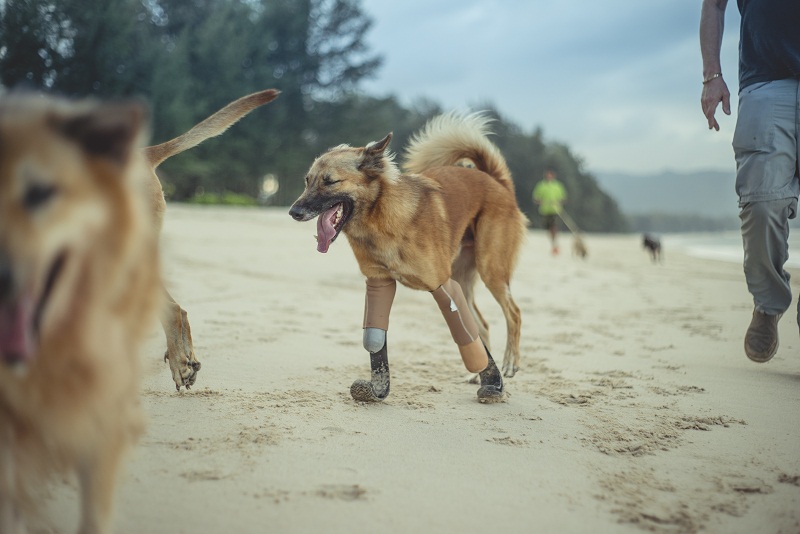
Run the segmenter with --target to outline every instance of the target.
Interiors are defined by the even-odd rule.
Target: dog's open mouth
[[[48,273],[41,295],[37,301],[34,295],[29,291],[9,298],[0,304],[0,361],[8,365],[22,365],[32,360],[36,353],[42,317],[53,288],[65,262],[66,254],[61,253],[54,261]]]
[[[346,202],[339,202],[319,215],[317,222],[317,250],[322,253],[326,253],[332,243],[339,234],[350,216],[351,210]]]
[[[32,329],[34,310],[33,299],[28,295],[22,295],[12,300],[0,304],[0,361],[8,365],[14,365],[21,364],[31,359],[35,351],[35,337]]]

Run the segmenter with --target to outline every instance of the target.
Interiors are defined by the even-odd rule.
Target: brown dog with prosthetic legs
[[[497,148],[487,139],[489,119],[479,114],[466,115],[448,114],[433,119],[411,142],[406,152],[405,174],[401,174],[387,150],[392,135],[359,149],[341,144],[316,159],[306,177],[306,189],[290,209],[292,217],[302,222],[318,216],[317,249],[324,253],[342,231],[347,237],[367,283],[364,329],[364,345],[371,355],[372,381],[355,381],[350,392],[356,400],[374,401],[383,399],[389,393],[389,373],[386,342],[389,315],[396,284],[430,292],[440,308],[468,370],[479,373],[482,383],[477,395],[482,402],[493,402],[504,399],[502,378],[488,350],[488,325],[474,303],[474,285],[479,275],[502,308],[507,324],[507,342],[503,365],[504,374],[510,378],[519,369],[520,312],[510,293],[510,281],[525,232],[525,218],[518,208],[508,166]],[[465,159],[474,163],[475,169],[456,165]]]

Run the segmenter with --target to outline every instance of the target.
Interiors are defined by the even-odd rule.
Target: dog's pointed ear
[[[105,159],[122,166],[126,164],[133,150],[136,150],[139,139],[146,122],[146,106],[140,102],[134,101],[97,104],[78,114],[69,116],[51,116],[50,123],[66,138],[75,142],[90,156]]]
[[[389,132],[384,138],[379,141],[372,142],[368,144],[365,148],[365,155],[370,154],[378,157],[382,156],[391,141],[393,134],[392,132]]]
[[[390,131],[384,138],[379,141],[372,142],[366,145],[363,156],[358,168],[369,177],[378,177],[384,170],[384,154],[394,134]]]

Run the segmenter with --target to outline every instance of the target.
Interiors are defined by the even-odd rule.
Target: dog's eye
[[[22,199],[24,207],[29,210],[33,210],[41,207],[53,198],[57,190],[55,186],[47,184],[36,184],[36,183],[28,186]]]
[[[329,176],[325,176],[323,179],[323,183],[326,185],[332,185],[336,183],[338,183],[342,180],[334,180]]]

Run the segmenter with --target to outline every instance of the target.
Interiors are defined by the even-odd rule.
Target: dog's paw
[[[182,357],[181,355],[171,356],[169,350],[164,353],[164,360],[169,364],[173,380],[178,391],[180,391],[181,387],[186,387],[187,391],[195,383],[198,373],[201,368],[201,363],[197,360],[192,351],[188,357]]]
[[[512,364],[514,363],[504,361],[502,368],[503,376],[507,378],[513,377],[520,368]]]

